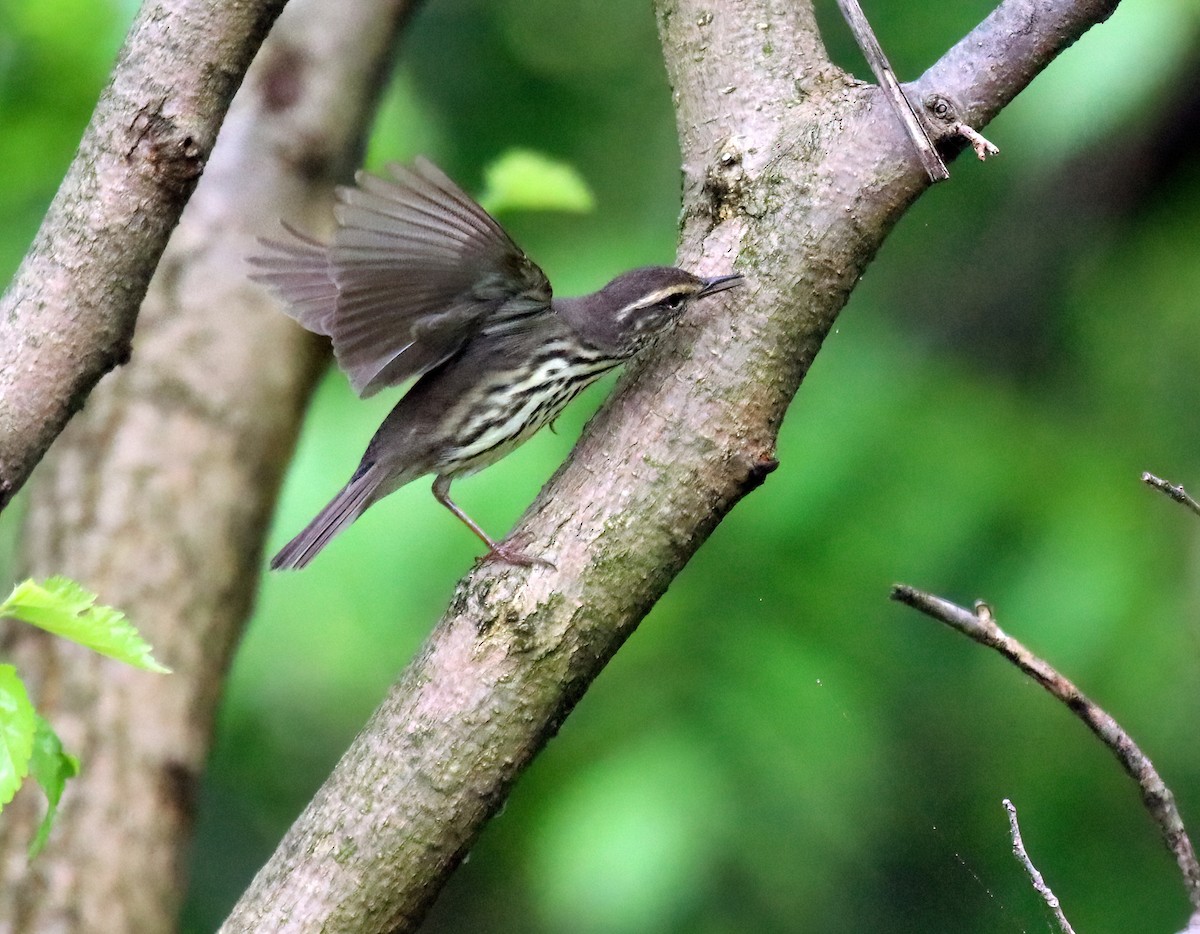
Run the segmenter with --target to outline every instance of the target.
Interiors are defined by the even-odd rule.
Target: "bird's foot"
[[[528,567],[541,566],[553,569],[557,569],[554,563],[544,558],[528,555],[520,551],[516,547],[503,542],[492,544],[489,552],[482,557],[481,561],[498,561],[517,566]]]

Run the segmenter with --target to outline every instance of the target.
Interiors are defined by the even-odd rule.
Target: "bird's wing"
[[[288,239],[284,240],[262,238],[258,242],[270,252],[249,257],[249,262],[258,269],[249,278],[273,287],[285,301],[287,313],[308,330],[321,335],[330,335],[338,298],[338,289],[329,269],[326,245],[284,224]]]
[[[449,357],[486,325],[488,332],[516,330],[550,312],[551,288],[542,270],[521,251],[495,220],[428,160],[418,159],[412,167],[388,165],[386,178],[358,172],[355,187],[338,188],[337,231],[328,247],[292,231],[293,242],[261,241],[271,252],[251,260],[260,269],[253,277],[272,286],[288,301],[290,315],[308,329],[331,337],[337,360],[358,393],[364,397],[427,371]]]

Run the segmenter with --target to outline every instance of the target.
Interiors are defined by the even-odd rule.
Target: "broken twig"
[[[870,25],[857,0],[838,0],[839,7],[868,63],[891,105],[904,125],[916,149],[921,162],[931,180],[935,183],[949,178],[949,171],[925,129],[923,122],[904,93]]]

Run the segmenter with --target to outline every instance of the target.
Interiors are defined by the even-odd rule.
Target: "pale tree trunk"
[[[41,709],[85,767],[67,789],[48,848],[31,864],[24,855],[41,811],[37,789],[25,788],[0,820],[0,930],[152,933],[173,930],[184,887],[183,871],[199,775],[204,765],[223,674],[256,590],[264,533],[307,397],[325,357],[318,343],[283,316],[261,288],[247,282],[245,261],[257,235],[277,233],[280,214],[313,230],[328,223],[333,182],[345,179],[360,158],[365,127],[399,27],[414,4],[406,0],[329,4],[316,0],[294,0],[268,39],[233,104],[199,186],[166,250],[141,308],[131,362],[102,380],[35,474],[21,547],[25,574],[68,574],[129,614],[175,673],[164,678],[131,669],[23,627],[9,627],[3,653],[16,663]],[[128,260],[108,253],[127,247],[97,243],[87,265],[120,280]],[[80,350],[103,355],[106,338],[84,333]],[[188,28],[216,28],[202,19]]]
[[[519,775],[720,519],[774,467],[775,436],[786,409],[847,297],[889,230],[929,183],[900,124],[875,88],[856,82],[827,61],[809,2],[658,0],[658,20],[676,105],[684,160],[684,218],[679,262],[706,275],[739,269],[748,286],[690,314],[671,338],[627,376],[514,533],[523,546],[554,561],[554,569],[481,566],[460,582],[447,614],[235,908],[224,929],[233,932],[289,930],[387,931],[413,929]],[[914,101],[949,106],[970,126],[984,125],[1063,49],[1113,10],[1117,1],[1008,0],[909,89]],[[949,152],[962,146],[934,123]]]

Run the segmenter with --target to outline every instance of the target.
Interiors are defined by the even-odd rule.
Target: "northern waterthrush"
[[[389,179],[359,172],[356,186],[338,189],[337,230],[327,245],[285,226],[289,239],[262,242],[269,252],[250,260],[259,269],[252,277],[273,287],[287,303],[287,312],[309,331],[330,336],[337,361],[361,397],[420,376],[379,427],[349,483],[271,562],[271,568],[303,568],[335,536],[383,496],[424,475],[434,474],[433,495],[489,546],[488,556],[519,564],[542,563],[490,537],[449,498],[450,482],[496,462],[554,419],[582,389],[638,352],[679,317],[691,302],[738,284],[740,274],[701,278],[676,267],[643,267],[618,276],[597,292],[577,298],[554,298],[547,278],[490,215],[429,161],[419,159],[412,167],[388,166]]]

